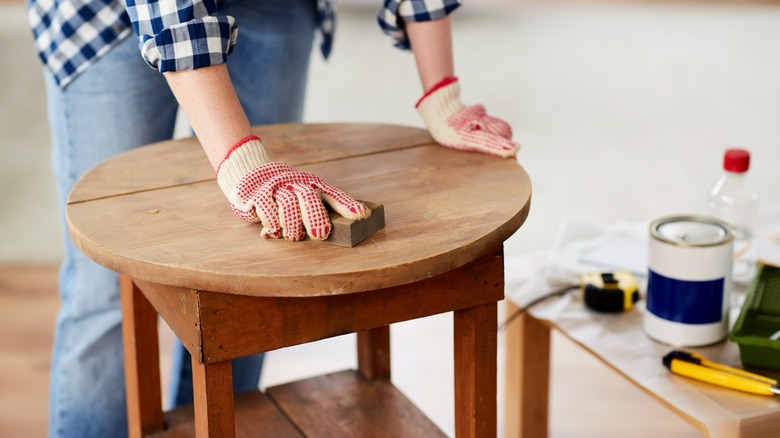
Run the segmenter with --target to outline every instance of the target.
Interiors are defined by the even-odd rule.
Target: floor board
[[[54,324],[59,303],[56,291],[57,269],[55,265],[0,265],[0,437],[44,437],[47,430],[47,395],[50,354]]]

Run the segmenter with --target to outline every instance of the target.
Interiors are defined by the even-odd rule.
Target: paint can
[[[654,220],[650,226],[648,265],[648,278],[644,327],[647,335],[658,341],[676,346],[703,346],[723,340],[727,336],[729,303],[732,284],[732,264],[734,231],[732,226],[718,219],[702,216],[670,216]]]

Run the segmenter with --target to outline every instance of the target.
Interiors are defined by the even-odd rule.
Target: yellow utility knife
[[[694,379],[728,388],[759,395],[780,395],[780,389],[776,380],[743,370],[709,361],[700,355],[680,350],[674,350],[663,357],[663,364],[673,373]]]

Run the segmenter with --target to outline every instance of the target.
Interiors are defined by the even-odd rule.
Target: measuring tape
[[[582,296],[586,306],[596,311],[614,313],[630,310],[639,298],[636,279],[632,273],[623,271],[618,271],[614,272],[594,273],[583,274],[581,278],[580,289]]]

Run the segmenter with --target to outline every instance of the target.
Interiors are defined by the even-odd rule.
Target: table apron
[[[200,359],[201,363],[215,363],[262,352],[384,326],[394,323],[451,311],[481,306],[503,300],[504,294],[503,255],[492,252],[485,256],[447,273],[406,285],[345,295],[306,297],[255,297],[194,290],[135,280],[136,284],[192,355]]]

